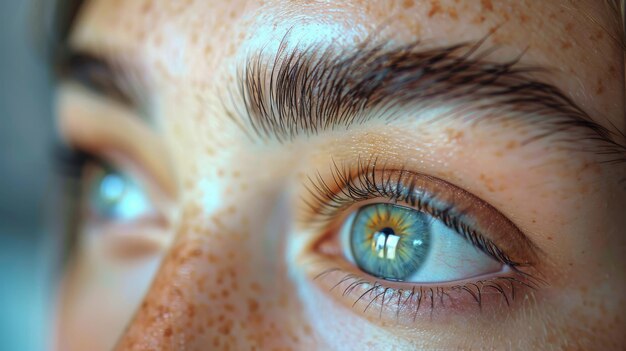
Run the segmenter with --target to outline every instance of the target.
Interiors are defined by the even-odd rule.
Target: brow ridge
[[[412,118],[419,118],[429,110],[449,106],[449,111],[440,118],[460,117],[475,123],[487,119],[494,121],[505,118],[526,125],[530,131],[523,144],[528,144],[547,137],[577,150],[581,148],[581,138],[587,140],[611,162],[626,162],[626,149],[622,132],[610,130],[595,121],[558,87],[540,80],[535,76],[549,72],[544,67],[527,66],[520,63],[521,55],[504,62],[492,61],[488,59],[496,49],[492,47],[484,47],[484,40],[432,48],[424,48],[419,41],[393,46],[383,41],[368,40],[348,48],[331,45],[314,44],[301,48],[290,46],[286,36],[272,55],[262,51],[253,53],[238,70],[238,96],[244,107],[237,113],[261,140],[275,139],[281,142],[291,141],[301,136],[312,136],[328,131],[376,121],[392,123],[407,116],[406,110],[410,109]]]

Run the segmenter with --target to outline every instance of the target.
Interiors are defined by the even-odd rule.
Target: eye
[[[130,222],[145,218],[153,214],[154,210],[150,200],[144,189],[133,179],[129,176],[117,170],[110,166],[102,165],[93,165],[87,172],[86,188],[87,204],[90,214],[98,220],[122,222]]]
[[[308,185],[309,197],[304,198],[308,210],[302,218],[304,228],[311,227],[314,239],[304,257],[310,258],[310,264],[303,265],[313,281],[348,307],[376,315],[386,321],[407,322],[415,321],[418,317],[432,318],[435,309],[443,314],[470,313],[477,306],[481,311],[488,304],[496,310],[504,305],[509,306],[524,289],[536,289],[545,284],[535,263],[538,259],[538,251],[528,237],[511,221],[490,204],[458,186],[438,178],[401,168],[395,169],[388,165],[378,166],[375,160],[340,166],[334,163],[328,174],[319,173]]]
[[[135,164],[129,164],[125,167],[118,167],[96,156],[87,154],[79,166],[82,171],[80,205],[82,215],[80,219],[79,245],[86,246],[93,245],[92,249],[105,255],[113,261],[117,260],[142,259],[161,255],[170,244],[173,236],[168,232],[168,220],[167,205],[160,197],[158,191],[148,187],[152,184],[147,177],[141,177],[140,169],[136,172],[122,171],[122,169],[135,170]],[[125,164],[121,162],[115,164]]]
[[[349,217],[341,230],[342,241],[346,258],[357,265],[360,269],[376,277],[393,281],[428,283],[437,283],[464,279],[501,271],[504,265],[491,258],[468,242],[458,233],[430,214],[406,207],[387,203],[377,203],[365,206],[357,210],[355,214]]]

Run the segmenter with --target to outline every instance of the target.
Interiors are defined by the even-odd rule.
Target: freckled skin
[[[608,127],[609,122],[624,131],[624,81],[624,59],[617,44],[596,28],[586,13],[611,24],[610,15],[599,1],[380,1],[346,1],[338,4],[324,1],[211,1],[127,1],[89,0],[71,36],[73,46],[131,61],[140,67],[157,102],[158,130],[170,154],[163,156],[174,171],[179,192],[171,200],[174,213],[166,230],[171,239],[152,283],[137,302],[113,301],[136,313],[118,321],[127,328],[90,341],[98,306],[77,307],[74,298],[65,297],[59,326],[60,344],[71,350],[66,341],[77,337],[74,349],[104,350],[115,345],[115,350],[258,350],[467,348],[480,349],[618,349],[626,347],[624,335],[626,302],[621,292],[626,289],[624,248],[626,220],[619,209],[626,208],[625,190],[616,189],[617,180],[626,175],[625,169],[596,164],[591,157],[573,163],[569,154],[542,143],[522,147],[523,133],[501,133],[516,128],[512,124],[480,129],[456,125],[408,126],[345,131],[340,137],[319,137],[285,146],[253,144],[223,109],[228,84],[237,83],[232,68],[248,49],[259,49],[263,34],[276,43],[290,27],[322,22],[330,35],[350,43],[365,37],[384,23],[397,41],[421,39],[429,46],[479,40],[492,31],[489,43],[503,46],[493,60],[507,60],[527,49],[523,63],[549,66],[555,71],[547,79],[564,90],[568,95]],[[459,318],[477,323],[438,324],[424,319],[403,327],[364,316],[340,304],[326,290],[317,290],[289,256],[297,240],[307,240],[290,220],[304,180],[318,169],[326,170],[332,160],[355,159],[360,151],[373,149],[393,162],[415,161],[422,171],[458,185],[484,199],[517,222],[544,252],[541,268],[550,286],[525,296],[523,306],[504,313],[498,326],[483,315]],[[70,297],[93,293],[79,287],[87,279],[74,271],[94,258],[84,254],[69,271],[63,286]],[[325,40],[313,32],[301,40]]]

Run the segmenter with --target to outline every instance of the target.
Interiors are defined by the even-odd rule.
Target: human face
[[[59,127],[68,144],[105,161],[85,164],[81,233],[61,287],[57,345],[62,350],[331,349],[618,349],[626,347],[624,311],[626,223],[626,173],[624,160],[624,63],[615,16],[603,1],[300,1],[128,1],[90,0],[82,8],[69,42],[77,56],[70,61],[58,93]]]

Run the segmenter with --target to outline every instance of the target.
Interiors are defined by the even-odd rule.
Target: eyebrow
[[[230,96],[241,100],[233,101],[234,113],[263,140],[274,139],[282,142],[375,121],[390,123],[408,119],[457,118],[470,122],[509,120],[529,131],[523,145],[548,137],[576,150],[587,149],[582,139],[589,140],[594,152],[608,156],[604,162],[626,162],[626,147],[623,132],[610,130],[594,121],[588,114],[558,88],[534,77],[538,73],[546,73],[546,69],[520,65],[520,57],[501,63],[488,60],[495,48],[482,48],[486,38],[476,43],[467,43],[435,48],[423,48],[419,42],[393,46],[368,40],[351,48],[340,48],[336,46],[316,44],[301,48],[288,48],[287,39],[283,39],[275,53],[268,55],[262,50],[248,57],[245,64],[239,67],[237,93]]]
[[[233,95],[233,110],[224,104],[227,114],[249,135],[248,129],[263,140],[273,139],[284,142],[329,131],[377,121],[392,123],[409,118],[420,120],[454,118],[475,122],[487,119],[495,122],[508,119],[526,127],[529,132],[523,144],[550,137],[574,150],[592,151],[604,156],[603,163],[626,163],[626,137],[621,130],[610,130],[596,122],[557,87],[534,78],[530,74],[545,72],[544,68],[519,65],[519,58],[499,63],[486,60],[493,49],[481,49],[483,41],[426,49],[418,42],[392,47],[367,41],[352,48],[314,45],[299,49],[288,49],[288,42],[283,39],[274,55],[266,55],[262,50],[254,53],[238,71],[238,82]],[[70,50],[57,65],[57,73],[61,79],[73,81],[92,91],[135,110],[142,110],[142,97],[146,95],[136,81],[131,83],[128,69],[108,58]],[[583,145],[582,140],[587,140],[591,146]]]
[[[130,74],[130,67],[122,68],[122,64],[115,64],[112,60],[94,55],[84,52],[72,51],[68,51],[66,55],[56,63],[56,73],[59,79],[73,82],[78,84],[90,91],[96,93],[127,107],[132,109],[141,110],[142,94],[138,85],[143,84],[137,79],[131,79],[130,77],[137,78],[138,74]]]

